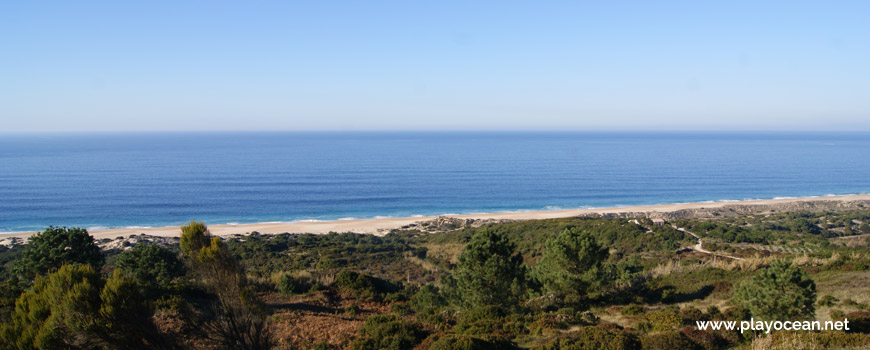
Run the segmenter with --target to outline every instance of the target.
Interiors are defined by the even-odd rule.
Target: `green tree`
[[[133,349],[168,348],[151,321],[151,312],[144,300],[135,281],[118,270],[106,282],[88,265],[63,265],[60,269],[44,277],[38,276],[32,288],[18,298],[10,322],[0,325],[0,340],[10,349],[63,349],[76,348]]]
[[[816,299],[816,286],[813,280],[799,269],[788,262],[783,260],[776,260],[768,267],[759,271],[749,280],[742,283],[736,288],[732,300],[734,304],[750,312],[753,317],[765,320],[796,320],[812,318],[815,311],[814,306]]]
[[[608,252],[595,239],[593,235],[575,228],[568,228],[556,235],[550,237],[547,241],[540,260],[534,270],[534,274],[542,284],[543,288],[546,292],[561,295],[584,295],[587,288],[602,277],[601,264],[608,257]]]
[[[248,284],[244,271],[219,237],[213,237],[202,222],[193,221],[181,228],[182,233],[180,243],[183,258],[193,272],[200,280],[202,287],[216,297],[212,307],[216,318],[205,326],[213,333],[221,348],[232,350],[249,350],[270,349],[274,344],[274,338],[262,302],[257,298]]]
[[[35,235],[30,238],[21,256],[15,263],[14,269],[19,276],[26,280],[30,280],[37,275],[41,275],[58,268],[65,264],[82,264],[89,265],[97,271],[103,264],[104,258],[100,249],[85,229],[77,228],[56,227],[52,226],[42,232]]]
[[[115,263],[115,267],[133,275],[133,276],[141,285],[160,286],[166,286],[171,281],[176,278],[184,275],[184,266],[178,259],[175,252],[169,249],[161,247],[156,244],[150,244],[140,243],[129,250],[119,254]]]
[[[523,261],[522,256],[515,254],[515,246],[505,236],[487,228],[479,230],[471,239],[463,252],[459,255],[457,267],[454,272],[456,285],[456,293],[461,299],[462,306],[471,307],[492,306],[505,307],[518,304],[526,295],[527,281],[527,271]]]

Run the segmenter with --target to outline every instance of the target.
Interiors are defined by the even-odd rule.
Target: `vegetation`
[[[515,253],[515,247],[504,235],[492,230],[480,230],[473,237],[463,252],[458,256],[458,263],[455,270],[455,285],[447,288],[456,288],[455,300],[464,307],[475,308],[490,306],[505,307],[516,305],[525,297],[527,285],[527,273],[526,268],[523,264],[523,258]]]
[[[419,231],[410,227],[379,236],[346,233],[212,236],[205,225],[196,221],[182,227],[179,240],[121,245],[118,249],[101,251],[84,229],[50,227],[23,246],[0,247],[0,349],[73,348],[102,349],[413,349],[592,349],[691,348],[701,349],[805,347],[863,348],[869,343],[870,294],[853,292],[870,289],[870,241],[863,236],[870,209],[831,212],[736,215],[706,219],[678,219],[661,226],[646,218],[629,219],[592,217],[496,223],[481,225],[443,225],[443,232]],[[851,332],[753,332],[698,330],[693,325],[698,320],[743,320],[751,318],[778,319],[850,320]],[[691,250],[698,240],[670,225],[701,235],[704,247],[718,256]]]
[[[38,275],[42,275],[59,268],[65,264],[86,264],[97,270],[103,266],[104,258],[99,248],[86,230],[78,228],[50,227],[44,231],[31,237],[21,255],[15,262],[15,270],[20,278],[29,280]]]
[[[545,292],[561,295],[584,296],[588,287],[596,281],[600,280],[602,276],[601,265],[608,255],[607,250],[597,243],[592,234],[573,228],[568,228],[547,240],[542,256],[535,268],[535,274],[540,281]]]
[[[747,310],[756,318],[766,320],[801,320],[811,318],[815,315],[816,289],[815,282],[800,270],[783,260],[776,260],[768,267],[760,270],[751,279],[740,284],[735,291],[733,299],[735,304]]]

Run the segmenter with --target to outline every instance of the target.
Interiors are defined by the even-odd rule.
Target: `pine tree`
[[[799,320],[812,318],[815,311],[814,306],[816,299],[816,286],[813,280],[799,269],[784,260],[777,260],[767,267],[757,272],[751,279],[740,284],[736,289],[732,299],[734,304],[750,312],[752,316],[758,319],[772,321]]]
[[[486,306],[507,307],[518,304],[526,295],[527,281],[527,272],[523,262],[522,256],[515,254],[515,246],[505,236],[490,229],[482,229],[475,234],[459,257],[459,261],[454,273],[457,293],[463,306],[473,308]]]
[[[573,295],[582,296],[590,285],[601,279],[601,264],[608,256],[607,250],[601,247],[592,235],[576,228],[569,228],[548,239],[541,258],[534,270],[535,275],[542,284],[544,291],[558,295]]]

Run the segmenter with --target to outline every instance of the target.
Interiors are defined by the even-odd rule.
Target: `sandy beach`
[[[845,202],[870,200],[870,194],[855,195],[793,198],[762,200],[732,201],[688,203],[585,209],[497,213],[487,213],[452,215],[446,216],[462,219],[528,220],[572,217],[593,214],[645,213],[652,215],[683,210],[719,208],[727,206],[768,205],[820,201],[840,201]],[[348,232],[377,234],[417,222],[435,219],[436,216],[366,219],[322,221],[277,223],[260,223],[233,225],[222,224],[209,225],[210,232],[217,235],[243,234],[255,231],[263,234],[286,233],[308,233],[321,234],[331,232]],[[178,226],[149,228],[126,228],[89,231],[96,239],[111,238],[142,233],[157,236],[178,236],[180,231]],[[23,233],[2,234],[1,237],[28,237],[36,232],[21,232]]]

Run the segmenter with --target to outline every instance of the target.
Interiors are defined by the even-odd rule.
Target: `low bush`
[[[510,342],[497,340],[489,341],[479,338],[465,335],[456,335],[453,334],[442,336],[429,347],[430,350],[501,350],[516,349]]]
[[[592,326],[582,327],[576,331],[565,334],[545,344],[531,348],[534,350],[606,350],[639,349],[641,344],[635,335],[630,333],[615,329],[605,329],[604,327]]]
[[[678,331],[672,331],[670,332],[663,332],[648,334],[641,338],[641,342],[643,349],[673,349],[690,350],[695,349],[700,350],[704,348],[695,343],[683,333]]]
[[[630,304],[622,308],[621,313],[623,315],[630,316],[634,316],[643,314],[645,310],[643,306],[636,304]]]
[[[373,315],[367,319],[360,329],[358,338],[351,343],[351,349],[357,350],[378,349],[398,350],[411,349],[416,345],[425,337],[425,333],[419,329],[416,324],[405,321],[397,316],[393,315]]]

